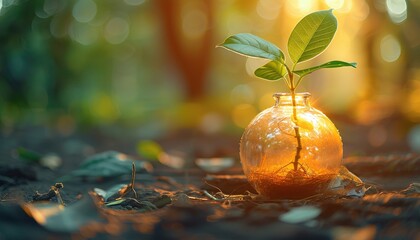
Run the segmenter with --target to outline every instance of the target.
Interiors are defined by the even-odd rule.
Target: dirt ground
[[[97,131],[64,135],[47,128],[29,128],[2,134],[0,141],[0,239],[241,239],[420,239],[420,155],[407,152],[360,157],[346,157],[342,163],[364,181],[366,193],[362,196],[328,195],[296,200],[280,199],[270,200],[257,196],[244,177],[237,156],[238,138],[229,136],[217,136],[205,137],[187,132],[177,133],[158,140],[165,149],[171,147],[187,154],[183,158],[188,160],[181,170],[155,162],[144,164],[135,151],[138,138],[121,136],[117,139]],[[126,153],[125,157],[136,159],[136,174],[134,184],[129,184],[133,177],[129,167],[121,165],[122,172],[103,176],[106,171],[92,170],[65,177],[80,167],[82,161],[98,153],[105,153],[110,150]],[[233,166],[216,173],[206,172],[193,162],[198,157],[211,157],[215,156],[229,157],[235,159]],[[63,163],[53,170],[41,164],[39,156],[52,158],[59,157]],[[60,182],[63,186],[51,187]],[[35,201],[46,197],[46,201]],[[65,206],[60,205],[60,197]],[[113,171],[119,167],[115,165]]]

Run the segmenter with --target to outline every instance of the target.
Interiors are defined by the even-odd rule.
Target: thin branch
[[[134,194],[135,198],[137,198],[138,197],[134,187],[135,183],[136,169],[134,161],[132,163],[132,172],[131,181],[129,185],[129,186]]]
[[[218,199],[205,190],[202,192],[209,198],[216,201],[220,201],[220,199]]]
[[[61,196],[60,191],[64,186],[62,183],[56,183],[55,185],[51,186],[49,191],[46,193],[44,193],[42,194],[37,191],[35,193],[32,197],[32,201],[47,201],[54,197],[56,197],[57,201],[62,205],[65,206],[65,204]]]

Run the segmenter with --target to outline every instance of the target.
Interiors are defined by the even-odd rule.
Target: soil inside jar
[[[251,183],[260,194],[272,199],[300,199],[312,196],[323,192],[328,186],[331,181],[336,175],[334,174],[330,174],[308,175],[302,172],[292,170],[284,176],[280,176],[277,174],[263,171],[250,173],[248,177],[249,182]]]

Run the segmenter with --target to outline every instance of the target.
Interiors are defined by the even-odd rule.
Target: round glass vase
[[[323,192],[328,186],[330,182],[338,173],[341,165],[342,155],[342,141],[337,129],[328,117],[318,110],[312,107],[309,102],[310,93],[296,93],[293,100],[291,93],[277,93],[273,95],[275,102],[274,106],[263,111],[256,116],[246,128],[241,139],[240,148],[241,165],[248,180],[260,194],[270,198],[283,198],[296,199],[303,198]]]

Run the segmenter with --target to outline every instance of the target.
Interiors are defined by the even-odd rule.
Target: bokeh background
[[[287,91],[283,82],[270,82],[257,79],[252,72],[265,61],[242,57],[215,46],[230,35],[242,32],[249,32],[275,43],[285,52],[289,35],[296,23],[305,15],[316,10],[333,8],[339,23],[337,34],[329,47],[322,55],[306,64],[318,64],[331,60],[356,61],[358,69],[347,68],[322,70],[305,79],[298,90],[311,92],[313,105],[328,115],[336,124],[342,135],[347,155],[405,151],[420,152],[420,0],[159,0],[0,0],[0,121],[2,134],[12,134],[14,129],[24,126],[49,126],[64,135],[92,128],[117,134],[131,134],[144,139],[159,139],[169,133],[191,128],[204,136],[227,135],[239,138],[244,128],[257,113],[273,104],[272,93]]]

